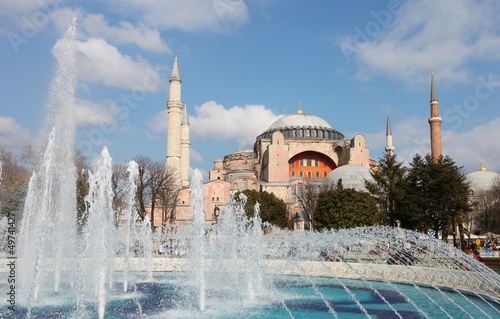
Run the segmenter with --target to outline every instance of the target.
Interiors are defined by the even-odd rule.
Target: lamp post
[[[215,224],[215,226],[218,222],[218,220],[220,212],[220,208],[216,205],[214,207],[214,219],[213,224]]]

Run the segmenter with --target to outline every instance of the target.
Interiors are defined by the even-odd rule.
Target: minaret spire
[[[186,102],[183,103],[182,118],[181,125],[189,125],[189,118],[187,109]]]
[[[175,54],[174,62],[171,74],[170,81],[170,82],[175,80],[178,81],[182,82],[181,78],[180,73],[178,62],[178,57],[177,50]]]
[[[302,114],[303,112],[301,108],[301,104],[299,100],[298,104],[298,108],[296,113],[298,114]]]
[[[167,133],[167,148],[166,165],[174,175],[174,182],[175,186],[181,186],[181,161],[182,154],[181,149],[181,139],[182,131],[181,127],[182,119],[182,110],[183,106],[181,100],[181,89],[182,83],[179,69],[177,52],[176,52],[169,82],[169,99],[167,103],[168,130]]]
[[[180,174],[181,182],[182,186],[189,186],[189,178],[190,156],[190,127],[187,107],[184,101],[182,113],[181,128],[181,141],[180,150],[181,154],[180,169]]]
[[[392,132],[390,122],[390,117],[389,112],[387,112],[386,131],[386,145],[385,150],[389,155],[393,156],[395,147],[393,145]]]
[[[431,156],[433,161],[436,162],[441,158],[442,154],[441,126],[442,120],[439,114],[439,105],[437,97],[437,93],[434,80],[434,67],[431,74],[431,91],[430,112],[430,116],[428,120],[430,127],[431,151]]]

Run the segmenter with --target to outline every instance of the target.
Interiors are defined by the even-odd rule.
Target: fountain
[[[158,245],[147,218],[142,222],[134,212],[137,174],[137,163],[128,163],[127,211],[120,229],[115,227],[111,188],[112,158],[105,147],[89,175],[86,218],[79,231],[75,200],[76,176],[73,160],[74,130],[71,118],[75,83],[75,22],[73,20],[59,48],[58,67],[51,91],[49,124],[53,122],[41,164],[31,178],[19,233],[18,250],[13,254],[6,254],[0,268],[0,290],[14,294],[14,299],[0,299],[0,318],[133,318],[137,317],[168,318],[398,318],[498,318],[500,314],[500,276],[478,261],[453,247],[422,234],[407,230],[380,226],[322,232],[290,232],[264,225],[259,216],[260,207],[256,205],[253,218],[247,218],[244,211],[245,197],[234,198],[227,204],[218,225],[207,225],[202,207],[204,198],[201,174],[196,169],[191,180],[193,223],[168,232],[169,249],[162,256],[154,251]],[[15,286],[8,282],[13,270],[6,265],[15,259]],[[2,234],[6,233],[7,223],[1,222]]]

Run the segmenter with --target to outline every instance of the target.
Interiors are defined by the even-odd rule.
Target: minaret
[[[190,155],[190,127],[187,108],[185,101],[184,103],[182,114],[181,127],[181,144],[180,149],[181,151],[180,174],[182,186],[189,186],[189,177]]]
[[[171,168],[174,175],[175,173],[174,182],[175,186],[180,186],[181,184],[181,115],[182,111],[181,92],[181,78],[178,63],[178,58],[176,53],[169,83],[169,99],[167,103],[168,128],[167,135],[167,152],[166,165]]]
[[[386,145],[385,149],[386,153],[392,156],[394,155],[394,153],[395,147],[393,146],[392,129],[391,131],[390,118],[389,113],[387,113],[386,132]]]
[[[433,67],[431,77],[431,85],[430,108],[430,116],[428,120],[430,127],[431,151],[431,155],[434,162],[436,162],[441,158],[442,154],[441,126],[442,120],[439,114],[439,106],[434,79],[434,69]]]

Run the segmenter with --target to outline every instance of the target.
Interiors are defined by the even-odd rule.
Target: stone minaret
[[[176,186],[182,185],[181,178],[181,115],[182,111],[181,92],[181,78],[178,63],[177,53],[176,53],[169,83],[169,99],[167,103],[168,126],[167,137],[167,152],[166,165],[172,169],[172,171],[175,175],[174,182]]]
[[[182,186],[189,186],[189,177],[190,155],[190,128],[187,107],[185,102],[182,113],[181,130],[181,142],[180,149],[181,151],[180,174]]]
[[[441,125],[442,119],[439,114],[439,106],[434,79],[434,69],[432,69],[431,82],[430,110],[430,116],[428,120],[430,127],[431,151],[431,155],[434,162],[438,161],[442,155]]]
[[[385,149],[386,153],[392,156],[394,155],[394,153],[395,147],[393,146],[392,129],[391,131],[390,118],[389,113],[387,113],[386,132],[386,145]]]

